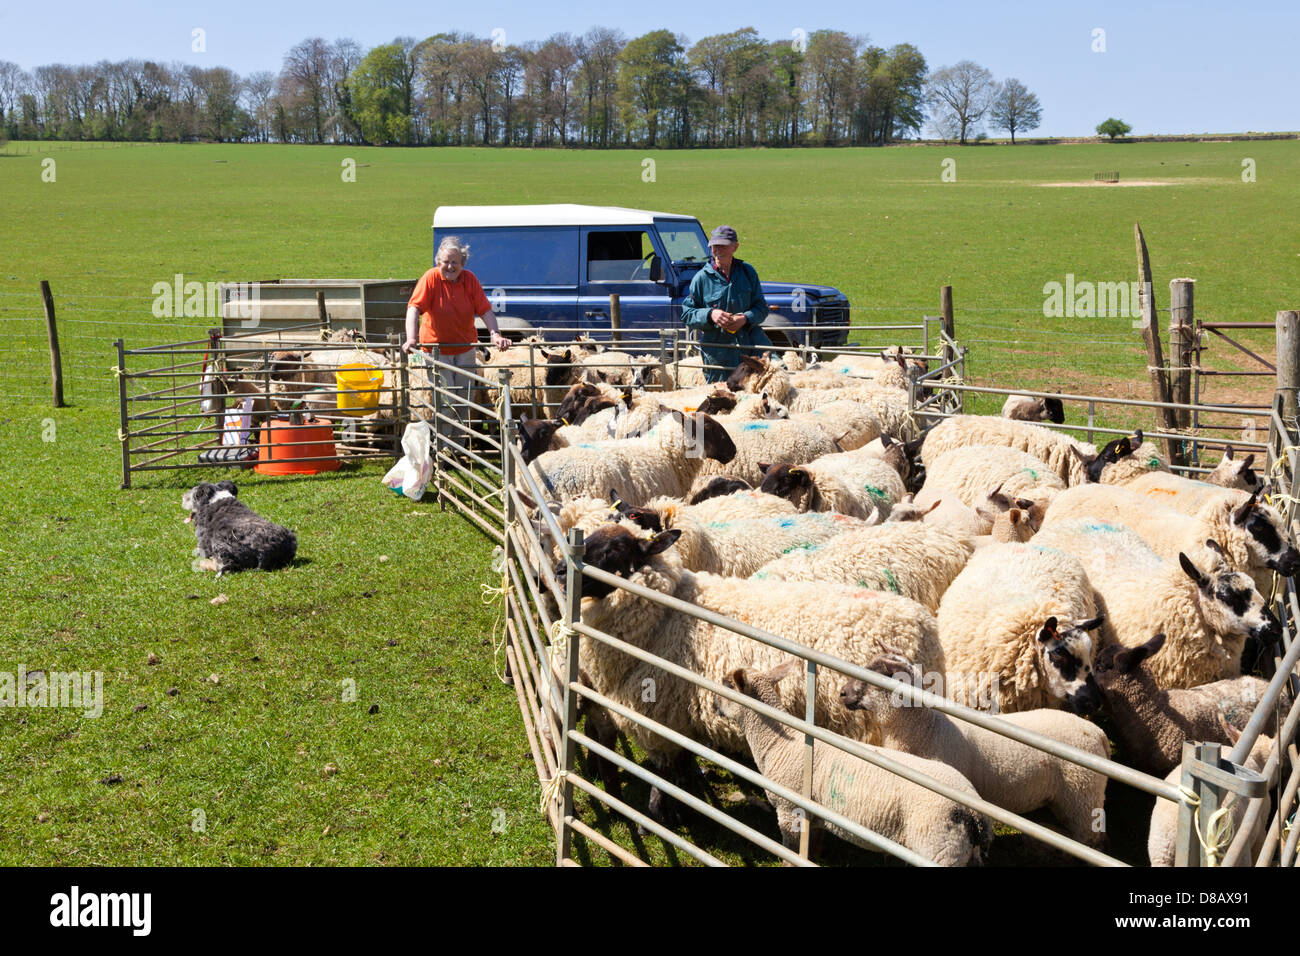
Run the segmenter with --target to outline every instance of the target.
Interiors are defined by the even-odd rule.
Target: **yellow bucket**
[[[341,366],[336,370],[337,409],[346,413],[360,415],[375,411],[379,403],[379,390],[383,382],[383,373],[369,365],[358,363]]]

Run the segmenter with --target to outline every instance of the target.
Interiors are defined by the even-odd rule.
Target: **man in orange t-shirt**
[[[494,314],[477,278],[465,268],[469,250],[455,237],[448,236],[439,245],[435,265],[419,279],[408,302],[406,321],[407,339],[401,348],[408,353],[426,343],[439,343],[439,360],[445,366],[438,370],[450,399],[443,407],[446,416],[464,421],[469,417],[464,406],[469,397],[471,380],[457,370],[477,372],[475,315],[481,315],[490,333],[492,343],[500,349],[508,348],[511,341],[500,333]],[[434,422],[442,437],[466,448],[469,443],[466,432],[440,419]]]

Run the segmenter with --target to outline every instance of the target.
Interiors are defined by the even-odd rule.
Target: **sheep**
[[[1093,642],[1087,633],[1101,626],[1088,577],[1080,560],[1060,551],[1041,548],[1035,542],[996,544],[978,549],[944,594],[937,614],[947,667],[944,695],[958,700],[957,692],[967,685],[991,686],[997,712],[1006,713],[1067,706],[1080,716],[1095,712],[1101,698],[1092,674]]]
[[[804,370],[807,366],[805,359],[799,352],[792,350],[787,350],[782,354],[781,361],[782,366],[789,372],[794,372]]]
[[[730,475],[719,475],[717,476],[708,476],[703,480],[698,480],[689,493],[687,500],[688,505],[695,505],[712,498],[729,495],[736,491],[751,490],[752,486],[742,478]]]
[[[872,408],[859,402],[842,400],[828,403],[808,411],[788,416],[793,420],[819,428],[831,437],[841,451],[852,451],[858,449],[879,438],[883,433],[882,423]]]
[[[1148,838],[1148,854],[1151,867],[1172,867],[1176,864],[1179,804],[1158,798],[1152,812]],[[1225,798],[1223,806],[1229,810],[1225,833],[1233,834],[1228,843],[1234,842],[1251,800],[1234,793]],[[1257,816],[1251,835],[1247,839],[1248,852],[1240,858],[1239,866],[1252,866],[1262,849],[1267,827],[1268,813],[1262,813]],[[1257,773],[1265,771],[1274,742],[1274,737],[1262,735],[1257,739],[1242,766]],[[1182,782],[1182,768],[1177,766],[1166,777],[1166,782],[1179,787]],[[1228,734],[1234,746],[1239,736],[1230,730]],[[1266,795],[1258,799],[1266,801],[1270,798]]]
[[[1168,650],[1153,663],[1153,675],[1161,689],[1183,688],[1238,675],[1245,637],[1272,642],[1280,639],[1280,626],[1247,574],[1231,570],[1217,545],[1207,541],[1206,561],[1195,562],[1182,552],[1175,563],[1164,559],[1131,529],[1090,519],[1049,522],[1033,539],[1033,546],[1066,551],[1081,562],[1097,598],[1098,611],[1106,617],[1102,641],[1132,647],[1142,644],[1152,632],[1164,632],[1168,639]]]
[[[783,403],[787,402],[792,391],[789,374],[782,366],[772,361],[769,352],[762,357],[742,356],[737,365],[725,382],[727,387],[734,391],[744,390],[756,394],[766,391],[778,402]]]
[[[901,442],[887,434],[883,433],[862,447],[865,453],[884,461],[894,468],[906,485],[913,474],[913,463],[909,451],[908,443]]]
[[[667,365],[668,379],[667,384],[673,389],[691,388],[705,385],[707,381],[703,367],[703,360],[698,354],[681,359],[676,363]]]
[[[586,539],[584,563],[652,590],[782,635],[787,639],[856,664],[871,660],[888,645],[926,670],[943,670],[943,656],[934,616],[917,603],[896,595],[822,583],[755,582],[687,571],[672,544],[682,535],[678,528],[640,537],[620,525],[605,525]],[[699,619],[675,612],[624,589],[584,575],[581,613],[584,624],[718,682],[736,665],[771,667],[785,660],[785,653]],[[713,712],[712,693],[594,639],[581,637],[580,658],[597,692],[673,729],[731,753],[743,753],[746,743],[736,727]],[[864,714],[849,714],[839,702],[833,671],[819,667],[815,711],[818,725],[864,741],[871,731]],[[616,713],[611,715],[617,729],[644,749],[658,766],[670,763],[679,752],[678,746]],[[794,681],[781,693],[784,708],[792,712],[804,713],[804,681]],[[663,795],[651,796],[651,814],[659,814]]]
[[[1124,486],[1150,473],[1168,473],[1170,469],[1168,460],[1153,442],[1143,441],[1140,428],[1130,444],[1131,450],[1118,453],[1101,468],[1095,480],[1102,484],[1119,485]],[[1122,446],[1125,439],[1120,439],[1116,441]],[[1106,452],[1104,448],[1101,457],[1106,457]],[[1115,442],[1106,447],[1111,449]]]
[[[774,399],[766,390],[757,395],[745,392],[733,397],[731,410],[718,416],[721,423],[763,420],[789,419],[790,415],[787,407]],[[703,404],[699,410],[708,411]]]
[[[969,780],[983,799],[1020,815],[1046,806],[1071,838],[1095,847],[1105,845],[1106,837],[1095,825],[1103,809],[1107,777],[1085,767],[943,713],[892,691],[858,680],[846,681],[840,695],[846,708],[867,710],[881,733],[884,746],[947,764]],[[1054,709],[1038,709],[1002,715],[999,720],[1024,730],[1036,733],[1101,758],[1109,759],[1109,741],[1101,728],[1080,717]],[[907,661],[885,655],[870,663],[867,668],[921,690],[924,676]]]
[[[1091,479],[1087,468],[1098,456],[1095,446],[1077,441],[1068,436],[1031,423],[989,416],[956,415],[941,422],[930,431],[921,449],[922,460],[928,470],[942,454],[955,448],[973,445],[1002,445],[1023,451],[1042,461],[1068,485],[1083,484]]]
[[[798,465],[827,456],[839,450],[832,436],[825,429],[792,420],[762,420],[758,421],[718,422],[730,437],[735,449],[734,455],[724,463],[720,459],[704,463],[699,470],[699,475],[732,474],[758,486],[763,480],[762,462],[779,461]],[[663,493],[677,495],[674,491],[665,489]]]
[[[700,519],[691,507],[671,498],[657,498],[646,502],[643,507],[633,509],[621,502],[615,504],[616,510],[646,530],[682,530],[676,549],[686,570],[708,572],[729,577],[748,577],[782,556],[816,549],[836,537],[870,527],[870,522],[838,514],[815,513],[790,515],[749,515],[728,520]],[[806,577],[789,580],[810,580]]]
[[[1064,411],[1061,399],[1045,397],[1033,398],[1027,395],[1013,394],[1006,399],[1001,412],[1003,418],[1033,422],[1046,421],[1061,425],[1064,421]]]
[[[955,535],[939,527],[910,523],[892,523],[849,530],[808,547],[795,549],[761,566],[752,576],[756,580],[799,581],[831,581],[900,594],[920,603],[933,613],[937,611],[943,593],[969,560],[974,547],[971,537]]]
[[[1253,492],[1262,489],[1262,482],[1251,468],[1255,456],[1251,454],[1241,461],[1234,461],[1232,446],[1227,446],[1220,462],[1213,470],[1206,475],[1204,480],[1208,483],[1231,489],[1237,489]]]
[[[1272,571],[1288,577],[1300,570],[1300,552],[1287,541],[1285,520],[1273,509],[1258,503],[1258,493],[1241,500],[1228,492],[1211,498],[1193,515],[1184,514],[1143,494],[1121,487],[1099,485],[1072,488],[1055,498],[1043,523],[1089,518],[1129,527],[1143,538],[1158,555],[1172,561],[1181,551],[1198,560],[1205,559],[1203,543],[1210,539],[1218,542],[1230,567],[1250,575],[1257,589],[1266,593],[1270,588]]]
[[[988,489],[997,486],[1004,494],[1050,503],[1056,494],[1066,489],[1066,484],[1055,471],[1035,456],[1011,447],[987,445],[969,445],[951,449],[935,457],[927,464],[926,481],[917,497],[918,503],[924,505],[946,494],[954,495],[966,505],[975,507]]]
[[[870,830],[941,865],[961,866],[979,862],[992,843],[993,829],[989,818],[922,786],[902,778],[866,760],[815,740],[812,745],[812,800]],[[740,727],[760,773],[790,791],[801,792],[806,748],[804,736],[778,721],[731,700],[717,696],[717,710]],[[768,790],[767,797],[775,809],[784,847],[796,850],[804,822],[815,828],[809,837],[823,829],[847,841],[872,850],[871,845],[844,829],[813,814],[808,818],[791,802]],[[739,667],[726,676],[725,685],[772,707],[782,708],[782,695],[777,686],[797,665],[795,658],[763,674]],[[872,751],[975,798],[976,788],[957,771],[943,763],[892,750],[871,747]]]
[[[1148,661],[1158,658],[1167,638],[1159,632],[1144,643],[1131,647],[1111,645],[1100,650],[1093,667],[1095,677],[1125,759],[1137,769],[1161,777],[1181,762],[1184,741],[1231,743],[1224,726],[1243,730],[1268,686],[1265,681],[1247,675],[1183,689],[1160,688]],[[1276,712],[1270,712],[1261,732],[1276,733]],[[1291,695],[1285,688],[1280,705],[1283,715],[1290,711]]]
[[[708,415],[686,415],[675,411],[665,415],[647,435],[639,438],[581,444],[543,453],[528,466],[539,483],[553,496],[561,500],[601,494],[610,487],[618,487],[629,502],[635,505],[657,495],[667,494],[678,497],[684,495],[709,460],[724,465],[736,457],[736,446],[722,426]]]
[[[905,496],[906,490],[896,471],[884,462],[860,451],[825,454],[808,463],[788,463],[788,458],[777,464],[765,465],[759,489],[764,492],[788,498],[802,511],[834,511],[861,518],[868,518],[877,511],[881,518],[887,518],[893,506]]]
[[[893,388],[881,388],[871,385],[861,385],[856,387],[837,389],[809,389],[793,392],[785,401],[792,415],[803,412],[808,412],[831,402],[850,401],[865,405],[874,412],[879,423],[881,430],[903,440],[909,440],[915,437],[918,431],[906,392]]]
[[[1127,488],[1186,514],[1193,515],[1209,500],[1223,498],[1239,503],[1250,497],[1248,492],[1170,473],[1153,472],[1139,477],[1126,484]],[[1262,484],[1256,490],[1262,490]]]

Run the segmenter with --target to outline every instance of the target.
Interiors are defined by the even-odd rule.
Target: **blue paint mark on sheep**
[[[748,423],[741,426],[741,431],[749,431],[766,430],[771,427],[766,423],[758,422]]]
[[[790,528],[796,525],[796,519],[791,517],[777,519],[776,523],[778,528]]]
[[[1121,533],[1124,529],[1118,526],[1096,521],[1081,523],[1079,527],[1082,532],[1087,533]]]

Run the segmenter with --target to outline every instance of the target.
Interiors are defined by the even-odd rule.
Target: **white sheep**
[[[941,865],[962,866],[979,862],[993,840],[990,819],[929,789],[902,778],[866,760],[815,740],[812,746],[812,800],[866,828]],[[743,705],[718,696],[717,710],[740,726],[759,771],[774,782],[794,792],[802,791],[805,751],[804,736],[772,718],[757,713]],[[768,790],[786,849],[797,849],[804,822],[813,827],[812,835],[823,829],[844,840],[870,849],[871,845],[841,827],[796,809],[791,802]],[[763,674],[739,667],[726,677],[727,685],[774,708],[784,707],[778,685],[799,663],[794,659]],[[870,748],[875,752],[974,798],[976,789],[957,771],[943,763],[892,750]]]
[[[736,447],[724,429],[711,416],[695,414],[687,416],[675,412],[665,415],[644,437],[582,444],[543,453],[528,466],[537,481],[554,498],[561,500],[602,495],[611,487],[618,488],[625,500],[634,505],[664,493],[678,498],[686,494],[705,465],[729,463],[736,454]]]
[[[1205,482],[1226,488],[1243,490],[1253,492],[1261,488],[1262,482],[1252,469],[1254,454],[1247,455],[1244,460],[1235,461],[1232,446],[1227,446],[1219,464],[1205,476]]]
[[[764,471],[761,464],[775,461],[802,464],[839,451],[834,439],[826,430],[813,425],[788,419],[782,420],[736,421],[721,423],[734,445],[734,455],[725,461],[720,459],[704,462],[698,471],[700,475],[730,474],[740,477],[756,486],[763,480]],[[676,492],[666,488],[662,493],[676,496]]]
[[[953,495],[969,507],[976,507],[991,488],[998,488],[1004,494],[1014,498],[1025,498],[1050,504],[1055,495],[1066,488],[1066,484],[1052,468],[1035,456],[1011,447],[988,445],[969,445],[949,450],[936,456],[927,466],[925,483],[916,497],[917,504],[923,506],[946,495]]]
[[[969,537],[955,535],[941,528],[917,522],[893,523],[848,530],[807,547],[795,549],[761,566],[752,576],[756,580],[799,581],[830,581],[896,593],[917,601],[932,612],[936,612],[943,594],[970,558],[974,545]]]
[[[792,390],[790,397],[785,400],[792,415],[809,411],[831,402],[852,401],[865,405],[874,412],[882,431],[902,440],[909,440],[915,437],[918,431],[912,411],[909,406],[906,392],[896,388],[884,388],[868,384],[853,387],[837,389],[816,389]]]
[[[893,692],[859,680],[848,680],[842,688],[842,699],[848,708],[866,710],[880,729],[884,746],[947,764],[969,780],[982,798],[1011,812],[1025,814],[1046,806],[1071,838],[1095,847],[1105,844],[1104,830],[1097,827],[1103,809],[1107,776],[994,732],[954,718]],[[1053,708],[1000,715],[1001,722],[1035,733],[1101,758],[1109,758],[1109,741],[1102,729],[1082,718]],[[924,676],[908,662],[885,655],[870,664],[868,668],[921,690]]]
[[[974,445],[999,445],[1021,450],[1044,462],[1068,485],[1081,484],[1089,480],[1086,464],[1098,454],[1095,446],[1077,441],[1064,434],[1031,423],[989,416],[959,415],[943,420],[929,432],[921,449],[922,460],[928,470],[941,455],[956,448]]]
[[[1048,521],[1031,545],[1070,553],[1083,564],[1105,621],[1102,641],[1136,648],[1158,631],[1167,635],[1168,650],[1152,663],[1152,671],[1160,688],[1190,687],[1240,674],[1240,660],[1246,635],[1271,643],[1280,637],[1280,627],[1248,575],[1232,570],[1214,548],[1204,553],[1215,560],[1197,563],[1181,552],[1177,562],[1165,560],[1131,529],[1093,519]]]
[[[673,530],[641,537],[618,525],[607,525],[587,537],[584,563],[658,592],[771,631],[797,643],[854,663],[866,663],[889,646],[927,671],[943,669],[943,656],[934,616],[917,603],[896,595],[825,583],[758,582],[687,571],[672,545],[681,533]],[[590,577],[583,577],[582,623],[718,682],[737,666],[773,667],[788,658],[783,652]],[[581,637],[581,663],[598,692],[681,733],[735,754],[747,746],[737,727],[714,712],[713,694],[597,640]],[[840,705],[835,673],[824,667],[818,669],[816,723],[856,739],[867,740],[871,729],[863,714],[851,715]],[[655,733],[613,713],[615,726],[662,765],[678,753],[678,747]],[[792,713],[804,713],[804,681],[791,681],[782,691],[782,706]]]
[[[1209,500],[1222,498],[1239,504],[1249,497],[1248,492],[1165,472],[1153,472],[1140,476],[1125,485],[1129,490],[1142,494],[1153,500],[1186,514],[1193,515]]]
[[[1043,521],[1046,526],[1065,520],[1088,519],[1127,526],[1140,535],[1155,552],[1167,560],[1176,560],[1181,551],[1197,562],[1213,560],[1204,553],[1207,540],[1215,540],[1231,568],[1249,574],[1260,592],[1269,590],[1273,571],[1288,576],[1300,569],[1300,553],[1288,542],[1283,518],[1273,509],[1259,503],[1255,495],[1239,499],[1228,492],[1209,498],[1193,516],[1163,505],[1160,500],[1123,487],[1091,485],[1072,488],[1056,497]]]
[[[855,401],[843,400],[825,404],[811,410],[788,416],[793,420],[819,428],[832,438],[839,449],[845,451],[856,450],[879,438],[884,433],[880,420],[871,407]]]
[[[834,454],[826,454],[806,463],[789,463],[789,458],[778,458],[779,464],[771,464],[765,468],[759,487],[760,491],[781,496],[795,502],[800,511],[833,511],[866,519],[875,514],[887,518],[893,506],[906,495],[906,489],[896,471],[884,461],[858,450]]]
[[[990,696],[1001,714],[1067,705],[1078,714],[1092,713],[1101,700],[1091,673],[1093,642],[1086,632],[1100,626],[1090,581],[1079,559],[1060,551],[1039,547],[1035,539],[1028,543],[995,544],[976,550],[965,568],[945,591],[937,614],[947,667],[943,694],[954,699],[969,685],[982,697]]]

